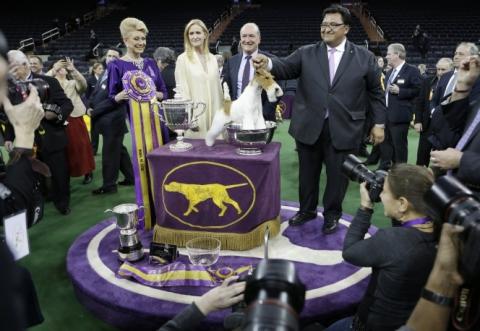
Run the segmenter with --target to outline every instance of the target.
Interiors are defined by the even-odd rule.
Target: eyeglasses
[[[335,30],[339,27],[345,25],[344,23],[323,23],[319,26],[322,27],[320,28],[324,30],[328,28],[334,30]]]

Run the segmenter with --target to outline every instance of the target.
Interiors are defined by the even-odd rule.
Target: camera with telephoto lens
[[[42,104],[45,103],[48,98],[49,94],[49,84],[44,80],[40,78],[35,78],[30,80],[22,81],[16,81],[13,77],[9,77],[8,82],[8,95],[12,104],[18,104],[24,101],[29,96],[30,90],[29,85],[32,84],[37,89],[40,100]]]
[[[387,175],[387,171],[383,170],[377,170],[373,172],[366,167],[355,155],[349,154],[342,165],[342,170],[345,175],[351,180],[361,183],[366,181],[366,187],[368,191],[371,202],[380,202],[380,195],[383,189],[384,182]]]
[[[439,220],[453,224],[462,226],[466,229],[461,233],[461,240],[463,243],[463,247],[461,251],[460,272],[467,283],[471,283],[479,280],[480,274],[480,200],[476,195],[456,179],[451,176],[442,176],[436,180],[431,189],[425,193],[424,197],[428,210],[428,215],[433,219]]]
[[[8,96],[13,106],[21,103],[25,101],[29,95],[30,91],[29,85],[31,84],[37,89],[39,98],[42,105],[43,110],[46,111],[53,112],[57,117],[57,123],[62,124],[64,123],[63,115],[61,111],[61,107],[55,104],[51,104],[47,103],[50,93],[50,87],[47,81],[40,78],[35,78],[30,80],[22,81],[17,81],[12,77],[8,77]],[[8,122],[6,115],[2,112],[0,119],[0,121]]]
[[[254,270],[252,274],[245,277],[241,280],[246,282],[246,286],[244,294],[244,302],[237,306],[233,309],[232,318],[227,317],[224,322],[225,329],[233,329],[240,326],[240,330],[250,331],[257,330],[262,330],[291,331],[299,330],[299,325],[298,318],[305,302],[305,285],[301,282],[296,273],[294,263],[290,261],[277,259],[263,259]],[[238,313],[239,306],[242,310]]]

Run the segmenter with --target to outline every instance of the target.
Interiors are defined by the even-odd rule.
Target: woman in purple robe
[[[119,59],[113,61],[108,64],[108,86],[110,98],[116,103],[128,108],[128,112],[132,137],[132,158],[135,177],[135,187],[137,204],[144,207],[139,214],[140,226],[144,225],[148,230],[155,222],[153,190],[151,186],[153,182],[150,177],[146,159],[146,154],[168,141],[168,130],[151,109],[150,102],[139,101],[129,97],[124,87],[122,79],[127,72],[134,71],[141,71],[152,79],[156,88],[156,97],[158,101],[168,98],[166,86],[159,70],[154,60],[150,58],[141,58],[146,46],[146,37],[148,30],[143,21],[130,17],[124,19],[120,25],[120,32],[127,51],[125,55]],[[140,103],[147,103],[148,107],[141,107]]]

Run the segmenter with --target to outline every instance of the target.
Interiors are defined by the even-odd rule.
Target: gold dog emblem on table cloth
[[[248,175],[242,170],[232,165],[210,161],[195,161],[180,164],[165,169],[165,174],[161,183],[161,209],[157,218],[154,237],[155,241],[171,243],[183,246],[186,241],[197,236],[212,236],[222,241],[222,247],[236,247],[242,249],[259,245],[265,229],[268,225],[273,236],[279,231],[278,213],[274,212],[261,213],[257,211],[269,208],[262,205],[262,201],[256,201],[257,189],[253,183],[252,179],[263,178],[263,174],[253,171]]]

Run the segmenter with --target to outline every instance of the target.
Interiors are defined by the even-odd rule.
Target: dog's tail
[[[228,189],[233,188],[240,187],[248,185],[248,183],[240,183],[242,184],[238,184],[226,185],[225,188]]]
[[[231,98],[228,85],[226,82],[223,82],[224,101],[224,113],[227,115],[231,114],[230,113],[231,104],[232,104]]]
[[[223,86],[224,98],[225,101],[231,101],[231,98],[229,88],[227,83],[225,82],[223,82]]]

